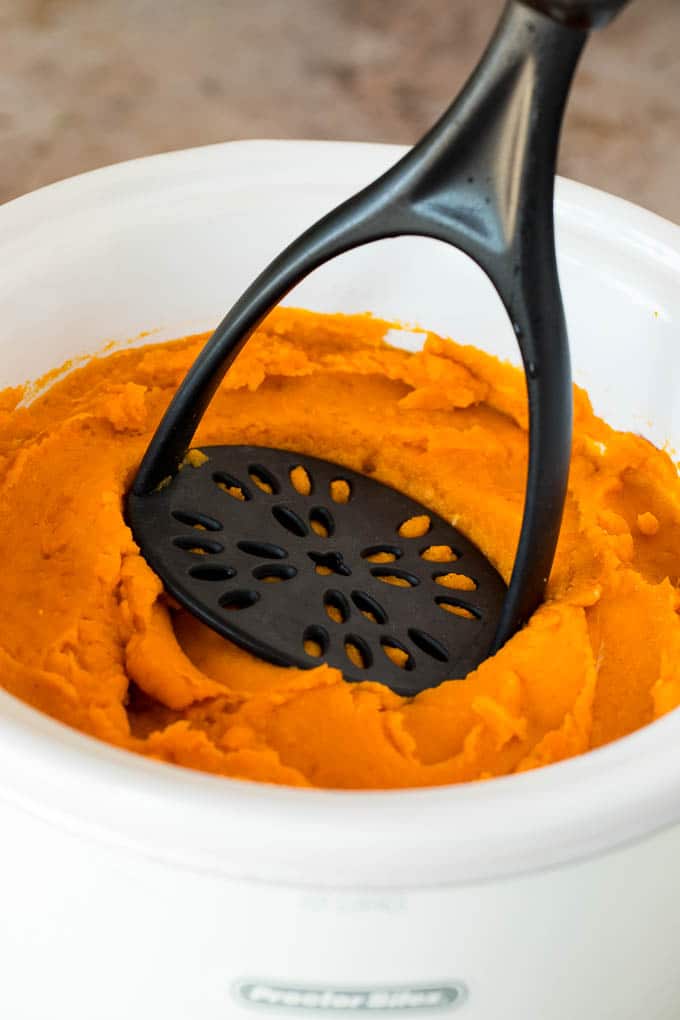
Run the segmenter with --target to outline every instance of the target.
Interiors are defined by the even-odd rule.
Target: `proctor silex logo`
[[[445,1012],[453,1010],[462,1004],[466,997],[465,987],[459,982],[441,985],[356,988],[342,988],[281,985],[258,980],[243,980],[235,983],[234,990],[237,998],[253,1008],[271,1012],[280,1011],[293,1011],[305,1016],[322,1013],[336,1015],[359,1013],[386,1014],[405,1017],[420,1013]]]

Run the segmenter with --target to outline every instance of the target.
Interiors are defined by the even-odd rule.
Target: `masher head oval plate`
[[[143,556],[178,602],[207,625],[260,658],[279,665],[309,668],[324,662],[340,669],[347,680],[381,682],[400,695],[411,696],[448,680],[462,678],[484,660],[492,645],[506,592],[505,582],[479,549],[447,521],[413,499],[373,479],[333,463],[289,451],[253,446],[202,447],[208,461],[197,467],[184,466],[166,486],[146,496],[128,495],[127,518]],[[428,517],[427,533],[405,538],[400,529],[405,520]]]

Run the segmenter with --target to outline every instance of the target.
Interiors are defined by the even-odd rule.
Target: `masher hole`
[[[220,598],[219,603],[222,608],[229,611],[238,611],[246,609],[253,605],[259,600],[260,596],[258,592],[253,590],[239,590],[226,593]]]
[[[351,484],[347,479],[341,478],[335,478],[330,483],[329,490],[331,498],[336,504],[346,504],[350,501],[352,493]]]
[[[322,507],[315,507],[310,512],[309,518],[311,530],[318,536],[325,538],[330,537],[334,532],[334,521],[332,516],[328,510]]]
[[[449,572],[450,573],[438,574],[434,576],[436,583],[445,588],[463,591],[474,591],[478,588],[475,581],[467,575]]]
[[[355,635],[349,635],[345,640],[344,647],[346,655],[351,664],[360,669],[368,669],[372,664],[372,657],[371,652],[366,642],[361,638]]]
[[[354,604],[364,617],[374,623],[384,625],[388,620],[387,614],[378,601],[365,592],[356,590],[351,593],[351,597]]]
[[[351,611],[349,603],[345,596],[341,592],[331,589],[324,594],[323,602],[326,613],[330,620],[335,623],[345,623],[349,617]]]
[[[403,538],[410,539],[422,537],[428,533],[431,527],[431,518],[426,514],[411,517],[401,523],[398,529],[399,536]]]
[[[476,611],[466,606],[451,598],[439,597],[435,599],[437,605],[446,612],[464,619],[471,620],[480,620],[480,614]]]
[[[457,553],[448,545],[431,545],[422,550],[420,554],[423,559],[429,562],[440,563],[447,563],[456,561],[458,557]]]
[[[351,576],[351,570],[344,561],[342,554],[335,552],[325,552],[321,553],[314,551],[309,551],[307,554],[315,565],[315,570],[317,574],[324,576],[330,575],[332,573],[342,576]]]
[[[274,494],[280,492],[280,487],[278,481],[272,473],[266,468],[259,464],[253,464],[249,466],[248,472],[251,481],[262,491],[268,494]]]
[[[283,559],[287,557],[287,551],[280,546],[270,543],[244,540],[237,543],[237,547],[242,551],[249,555],[260,557],[264,559]]]
[[[232,568],[212,563],[206,563],[197,565],[191,568],[189,572],[190,576],[195,579],[214,582],[228,580],[235,576],[236,571]]]
[[[309,496],[312,491],[312,480],[306,468],[301,465],[296,465],[290,469],[289,478],[292,486],[297,493],[302,496]]]
[[[289,580],[293,578],[297,575],[297,570],[294,566],[286,564],[267,564],[255,568],[252,573],[255,578],[266,583],[275,583]]]
[[[223,552],[224,546],[219,542],[193,534],[180,536],[173,539],[174,546],[178,548],[198,555],[215,554]]]
[[[307,526],[300,516],[288,507],[277,505],[272,508],[272,514],[279,524],[292,534],[298,537],[305,537],[308,533]]]
[[[303,637],[303,645],[305,653],[312,658],[320,658],[324,655],[328,648],[329,642],[329,638],[328,634],[323,627],[317,625],[313,625],[306,628]]]
[[[449,658],[448,652],[444,645],[436,639],[424,631],[417,628],[410,628],[408,632],[409,637],[419,649],[431,657],[441,662],[447,662]]]
[[[383,583],[402,588],[411,588],[419,585],[419,580],[416,576],[405,571],[395,569],[389,567],[376,567],[371,570],[371,574]]]
[[[247,501],[251,499],[251,492],[236,477],[224,472],[217,472],[213,474],[213,480],[217,487],[231,497],[241,502]]]
[[[399,642],[391,638],[382,638],[381,641],[382,650],[391,663],[401,669],[412,670],[415,666],[415,662],[409,651]]]
[[[211,531],[217,531],[222,530],[222,524],[217,520],[207,515],[201,513],[176,510],[172,512],[172,517],[180,523],[195,528],[196,530]]]
[[[402,557],[402,551],[399,547],[392,545],[377,545],[366,548],[362,551],[361,556],[369,562],[376,564],[383,564],[393,562]]]

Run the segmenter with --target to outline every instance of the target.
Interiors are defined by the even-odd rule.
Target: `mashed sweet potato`
[[[94,358],[23,407],[21,389],[0,393],[0,682],[7,691],[72,727],[140,754],[222,775],[284,784],[353,788],[448,784],[516,772],[564,759],[627,734],[680,704],[680,632],[678,586],[680,575],[680,483],[672,459],[640,437],[614,431],[594,415],[584,392],[575,392],[575,433],[568,505],[547,600],[521,632],[473,674],[405,701],[377,683],[350,684],[327,665],[307,671],[267,665],[224,640],[173,604],[137,549],[123,518],[123,498],[160,414],[206,338],[194,337]],[[509,578],[521,518],[527,447],[525,394],[522,374],[477,350],[428,334],[423,352],[413,354],[384,344],[386,324],[369,317],[323,316],[281,309],[255,335],[227,377],[196,437],[196,445],[233,442],[279,446],[333,460],[399,488],[458,524]]]

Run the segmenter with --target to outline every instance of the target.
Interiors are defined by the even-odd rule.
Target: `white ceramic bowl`
[[[144,760],[82,737],[0,692],[0,1015],[16,1020],[220,1019],[250,1015],[317,1016],[357,1012],[434,1017],[458,1009],[462,1020],[677,1020],[680,1012],[680,721],[678,712],[607,748],[543,770],[482,784],[410,792],[312,792],[228,781]],[[0,385],[18,383],[70,358],[151,329],[153,341],[211,327],[258,269],[300,228],[391,164],[401,150],[386,146],[296,142],[242,142],[159,156],[105,169],[39,191],[0,208]],[[597,409],[613,423],[680,446],[679,396],[680,230],[644,210],[563,180],[557,189],[560,263],[577,380],[589,388]],[[324,310],[365,311],[423,325],[516,359],[512,334],[490,285],[463,255],[433,242],[404,238],[347,255],[306,282],[289,301]]]

